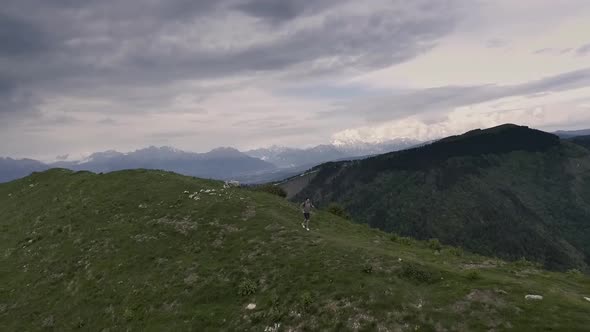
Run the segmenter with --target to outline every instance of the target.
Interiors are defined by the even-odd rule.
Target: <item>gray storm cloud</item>
[[[403,65],[431,52],[455,34],[465,32],[467,20],[474,30],[480,28],[472,20],[488,11],[490,4],[463,0],[369,0],[365,1],[341,0],[151,0],[143,1],[121,0],[4,0],[0,9],[0,154],[37,154],[50,144],[61,147],[54,155],[106,145],[110,148],[142,144],[142,139],[158,145],[158,139],[195,145],[195,149],[230,144],[228,134],[249,146],[279,139],[287,144],[306,144],[329,138],[333,132],[356,126],[355,121],[372,123],[424,112],[426,118],[444,118],[444,112],[454,107],[519,95],[563,91],[588,86],[588,69],[566,68],[560,74],[552,73],[545,78],[517,84],[451,84],[423,87],[397,86],[385,92],[365,88],[345,102],[338,100],[317,101],[316,97],[339,89],[338,85],[357,75]],[[505,35],[495,34],[480,41],[490,51],[511,49],[519,44]],[[542,48],[572,49],[560,56],[586,57],[586,40],[575,45],[543,45],[527,51],[529,55]],[[280,92],[290,89],[314,93],[286,97]],[[499,2],[499,13],[510,7],[510,2]],[[135,136],[128,136],[131,130],[139,130]],[[343,89],[342,96],[354,89]],[[297,134],[307,133],[298,141]],[[544,18],[552,13],[544,10]]]
[[[245,75],[262,72],[286,72],[301,64],[315,65],[316,72],[379,68],[409,59],[432,46],[434,41],[451,30],[454,22],[452,2],[420,1],[410,5],[395,1],[386,6],[377,1],[375,10],[357,14],[352,9],[347,11],[341,1],[275,1],[263,0],[241,1],[188,1],[182,0],[141,2],[133,1],[18,1],[6,2],[0,14],[0,51],[3,73],[0,79],[0,96],[15,99],[27,97],[25,91],[34,91],[38,96],[75,94],[82,90],[103,89],[108,86],[117,88],[105,94],[125,93],[120,88],[137,89],[137,86],[161,85],[180,80],[213,78],[231,75]],[[14,102],[3,111],[18,111],[18,105]],[[285,23],[280,27],[265,24],[266,21]],[[252,39],[250,43],[241,43],[240,37]],[[249,29],[247,34],[238,33],[240,28]],[[331,59],[323,65],[317,61]],[[299,18],[301,23],[292,23]]]

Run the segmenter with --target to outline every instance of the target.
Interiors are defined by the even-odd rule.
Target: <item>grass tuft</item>
[[[257,284],[251,280],[249,279],[244,279],[239,285],[238,290],[238,294],[241,296],[247,296],[255,294],[257,290]]]

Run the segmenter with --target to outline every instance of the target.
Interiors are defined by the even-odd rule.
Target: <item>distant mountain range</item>
[[[219,148],[206,153],[195,153],[187,152],[168,147],[152,147],[147,148],[128,153],[123,153],[115,151],[108,151],[95,153],[81,161],[62,161],[46,164],[37,161],[26,159],[22,160],[6,159],[0,159],[0,181],[4,182],[25,176],[35,171],[40,171],[52,168],[65,168],[77,171],[86,170],[98,173],[105,173],[119,170],[143,168],[148,169],[158,169],[176,172],[181,174],[205,178],[224,179],[231,179],[241,175],[275,170],[276,166],[268,162],[249,156],[231,148]]]
[[[316,165],[324,162],[362,156],[370,156],[405,149],[423,143],[416,140],[403,138],[388,141],[381,143],[373,143],[351,142],[344,144],[319,145],[311,148],[290,148],[274,146],[269,148],[264,148],[246,151],[244,153],[250,156],[262,159],[271,163],[280,168],[300,167],[306,165]]]
[[[541,262],[548,268],[563,270],[573,268],[588,270],[590,263],[590,135],[564,139],[552,134],[515,125],[505,125],[485,130],[476,130],[457,136],[449,137],[424,146],[356,161],[331,162],[321,165],[306,173],[284,181],[281,185],[296,202],[310,196],[319,208],[334,203],[340,204],[358,223],[366,223],[373,227],[421,239],[438,238],[444,243],[458,245],[479,253],[511,259],[524,258]]]
[[[568,138],[580,136],[586,136],[590,135],[590,129],[583,129],[581,130],[575,130],[569,131],[565,130],[561,130],[554,132],[554,134],[562,138]]]
[[[5,182],[24,177],[34,172],[42,171],[47,170],[49,166],[36,160],[24,159],[0,158],[0,183]]]
[[[83,160],[73,161],[59,161],[52,163],[45,163],[29,159],[18,160],[9,158],[0,159],[0,182],[4,182],[27,176],[32,172],[45,170],[51,168],[64,168],[78,171],[83,170],[91,171],[96,173],[138,168],[167,170],[186,175],[217,179],[235,179],[249,183],[258,183],[279,180],[301,172],[324,162],[355,158],[403,149],[419,143],[419,141],[401,139],[378,144],[332,145],[321,145],[310,148],[300,148],[272,147],[241,152],[233,148],[224,147],[215,149],[206,153],[192,153],[168,147],[150,147],[127,153],[123,153],[112,150],[94,153]]]
[[[218,148],[206,153],[187,152],[169,147],[150,147],[126,153],[112,150],[94,153],[81,160],[46,163],[30,159],[0,158],[0,182],[5,182],[26,176],[32,172],[55,168],[64,168],[78,171],[85,170],[104,173],[118,170],[139,168],[168,170],[186,175],[217,179],[235,179],[247,183],[261,183],[281,180],[296,175],[325,162],[358,159],[406,149],[427,143],[405,138],[400,138],[379,143],[349,142],[321,145],[309,148],[296,148],[275,146],[241,152],[229,147]],[[586,131],[559,131],[563,137],[571,138],[578,137]]]
[[[89,170],[95,172],[109,172],[118,170],[139,168],[154,169],[159,169],[176,172],[182,174],[206,178],[229,179],[242,174],[261,171],[270,171],[277,167],[269,163],[246,155],[233,148],[218,148],[206,153],[191,153],[167,147],[155,147],[154,146],[129,153],[122,153],[114,151],[101,152],[93,154],[81,162],[59,162],[49,165],[53,167],[58,167],[76,170]]]

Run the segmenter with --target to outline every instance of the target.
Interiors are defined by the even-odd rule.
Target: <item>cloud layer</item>
[[[501,1],[493,7],[486,3],[458,0],[419,0],[410,2],[398,0],[339,1],[271,0],[160,0],[138,1],[100,0],[76,1],[6,0],[0,11],[0,155],[46,157],[114,148],[124,150],[149,145],[173,145],[190,150],[203,150],[224,144],[246,148],[277,144],[302,146],[321,143],[341,137],[343,132],[378,130],[375,123],[406,123],[421,131],[460,108],[502,99],[546,93],[557,94],[589,86],[590,71],[582,65],[589,55],[583,33],[574,39],[570,32],[584,27],[588,6],[582,1],[572,1],[552,14],[543,0],[529,3],[538,7],[540,15],[556,22],[574,22],[555,26],[554,40],[562,41],[562,35],[569,36],[568,45],[530,45],[517,47],[519,41],[492,29],[485,13],[521,11],[520,6]],[[457,80],[468,75],[461,72],[453,77],[431,73],[430,77],[421,68],[451,68],[454,62],[461,54],[479,48],[499,53],[514,52],[551,64],[551,70],[519,76],[524,80],[517,83],[506,75],[478,82],[469,79]],[[513,37],[525,40],[529,31],[514,28]],[[393,138],[399,133],[384,130],[379,139]],[[482,39],[477,47],[473,46],[474,32]],[[560,52],[535,52],[541,49],[556,49]],[[494,63],[496,70],[503,71],[502,63]],[[367,140],[366,135],[357,135],[359,140]],[[449,128],[463,128],[449,123]]]

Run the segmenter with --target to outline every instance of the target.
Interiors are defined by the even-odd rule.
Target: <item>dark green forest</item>
[[[420,239],[438,238],[442,243],[459,246],[483,254],[514,260],[524,258],[542,263],[547,268],[561,270],[574,268],[587,270],[590,263],[590,151],[576,144],[577,140],[563,141],[554,135],[520,126],[505,125],[487,130],[475,130],[459,136],[450,137],[419,148],[392,153],[358,161],[330,163],[319,166],[317,175],[294,199],[312,197],[320,207],[335,203],[342,205],[356,222],[364,223],[382,230]]]

